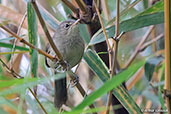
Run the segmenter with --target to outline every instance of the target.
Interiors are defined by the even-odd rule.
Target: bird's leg
[[[69,84],[72,86],[70,87],[74,87],[79,81],[79,77],[75,74],[74,75],[75,79],[70,79]]]

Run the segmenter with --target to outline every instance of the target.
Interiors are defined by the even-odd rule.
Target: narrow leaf
[[[120,73],[115,76],[112,76],[114,77],[110,80],[107,80],[104,84],[104,85],[94,92],[88,96],[83,100],[84,101],[72,110],[83,109],[87,106],[91,104],[98,98],[109,91],[115,88],[131,77],[144,63],[144,61],[141,61],[136,64],[132,65],[126,70]],[[136,110],[135,112],[140,112],[140,110]],[[129,112],[133,112],[135,111],[131,111]],[[125,96],[124,93],[123,96]],[[89,62],[88,63],[90,66]],[[95,63],[94,66],[96,65]],[[122,103],[124,104],[123,101]]]
[[[81,104],[76,107],[76,109],[80,108],[82,109],[92,103],[93,103],[93,101],[102,95],[106,93],[112,89],[112,88],[116,88],[113,91],[113,93],[118,100],[121,101],[121,102],[126,109],[131,113],[136,113],[134,112],[141,113],[140,109],[137,105],[135,101],[133,99],[128,93],[126,89],[121,85],[120,84],[125,81],[136,73],[137,70],[143,65],[144,65],[145,61],[143,60],[139,62],[136,64],[131,65],[128,69],[118,74],[111,79],[113,80],[109,80],[109,75],[107,71],[109,70],[107,68],[101,59],[96,53],[89,49],[89,50],[86,51],[84,57],[85,60],[89,66],[97,75],[104,83],[104,88],[103,86],[99,89],[86,98]],[[108,80],[110,81],[107,81]]]
[[[34,9],[29,1],[27,4],[27,8],[28,22],[28,26],[29,38],[29,42],[32,44],[36,47],[37,47],[37,26],[36,15]],[[37,75],[38,59],[37,55],[38,55],[36,50],[35,49],[31,49],[30,47],[31,62],[31,68],[32,74],[35,78]]]
[[[11,44],[0,42],[0,47],[3,47],[12,49],[13,48],[13,44]],[[19,46],[15,46],[15,50],[16,49],[23,51],[29,51],[29,49],[25,47]]]
[[[0,92],[0,96],[2,96],[14,93],[20,93],[24,91],[29,87],[32,87],[38,84],[43,84],[49,82],[49,80],[56,79],[56,80],[59,79],[63,78],[67,75],[64,73],[59,73],[54,76],[51,76],[47,78],[48,77],[42,78],[26,78],[22,79],[8,80],[0,80],[0,87],[1,91]],[[2,89],[6,87],[10,87],[10,88],[2,90]]]
[[[126,20],[120,23],[119,28],[121,29],[118,31],[123,32],[127,32],[135,30],[141,28],[152,25],[160,24],[164,22],[164,17],[163,6],[163,2],[161,2],[148,9],[142,13],[141,13],[133,18]],[[92,45],[105,41],[105,38],[103,33],[102,30],[99,30],[92,38],[89,44],[90,45]],[[111,27],[106,28],[106,33],[107,31],[108,38],[113,37],[115,33],[115,26],[111,26]]]

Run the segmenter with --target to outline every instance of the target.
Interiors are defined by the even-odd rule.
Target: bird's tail
[[[54,104],[56,108],[57,106],[58,110],[62,105],[66,103],[67,99],[67,90],[66,77],[56,80],[55,81],[55,89]]]

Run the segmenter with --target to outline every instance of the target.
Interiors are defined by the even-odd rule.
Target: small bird
[[[67,65],[67,69],[64,70],[69,70],[79,63],[81,61],[84,51],[85,46],[82,38],[80,35],[78,25],[79,20],[76,21],[72,20],[68,20],[63,22],[62,22],[58,27],[54,34],[53,38],[52,38],[57,48],[58,49]],[[64,104],[66,103],[67,99],[67,92],[66,81],[66,77],[61,79],[55,80],[55,89],[54,104],[58,109]],[[61,71],[62,71],[62,67],[58,61],[54,62],[55,61],[52,61],[46,57],[45,58],[45,62],[46,66],[53,69],[55,74]],[[55,52],[53,50],[50,46],[49,43],[46,47],[46,52],[52,55],[52,56],[56,56]]]

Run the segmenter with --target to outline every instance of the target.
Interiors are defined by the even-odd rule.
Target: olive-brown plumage
[[[53,40],[56,46],[60,52],[63,58],[63,59],[67,64],[68,65],[67,70],[72,68],[80,62],[84,52],[84,42],[80,35],[78,26],[73,19],[68,21],[65,21],[61,23],[55,32],[54,37],[53,35]],[[55,80],[55,92],[54,101],[55,107],[59,108],[64,104],[66,103],[67,98],[66,79],[67,78],[61,78],[63,79]],[[57,62],[51,61],[50,59],[46,58],[45,57],[45,62],[48,67],[52,68],[55,72],[56,73],[61,71],[62,70],[62,66]],[[53,50],[50,46],[49,43],[46,47],[46,52],[54,56],[55,56],[55,54]]]

